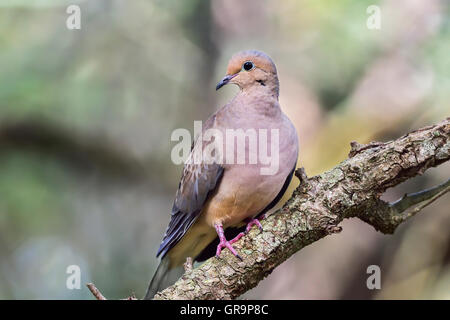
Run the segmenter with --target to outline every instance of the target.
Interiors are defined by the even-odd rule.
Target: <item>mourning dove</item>
[[[214,255],[219,256],[222,249],[227,248],[239,259],[241,258],[232,245],[255,224],[262,230],[260,222],[268,211],[275,207],[282,197],[291,181],[298,157],[298,137],[293,124],[281,110],[278,100],[279,92],[279,84],[276,67],[270,57],[260,51],[242,51],[234,55],[229,62],[226,75],[217,85],[216,90],[229,83],[236,84],[240,90],[232,100],[216,112],[203,124],[202,135],[212,131],[221,134],[224,139],[218,139],[219,134],[209,141],[215,146],[210,158],[195,161],[196,154],[207,146],[207,139],[197,137],[192,147],[191,152],[185,164],[172,209],[170,222],[156,256],[161,256],[161,261],[147,291],[145,298],[150,299],[157,292],[174,283],[183,273],[183,265],[187,257],[192,257],[194,261],[202,261]],[[253,151],[250,146],[252,139],[250,134],[243,139],[248,142],[243,150],[235,146],[235,137],[227,139],[227,133],[231,131],[245,133],[257,132],[258,152]],[[261,150],[266,150],[273,161],[277,160],[279,164],[273,165],[258,158],[255,164],[254,156],[261,156]],[[258,134],[266,131],[266,136]],[[230,148],[232,153],[228,159]],[[241,155],[241,163],[237,160]]]

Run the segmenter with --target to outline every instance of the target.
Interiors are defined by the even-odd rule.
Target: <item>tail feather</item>
[[[156,293],[166,288],[176,282],[183,274],[184,270],[182,266],[177,267],[169,269],[169,257],[165,256],[161,261],[150,283],[144,298],[146,300],[152,299]]]

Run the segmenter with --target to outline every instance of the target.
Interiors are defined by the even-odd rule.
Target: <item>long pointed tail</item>
[[[161,261],[150,283],[144,298],[146,300],[152,299],[156,293],[164,289],[173,284],[177,280],[181,277],[184,271],[182,266],[176,267],[169,270],[169,257],[165,256]]]

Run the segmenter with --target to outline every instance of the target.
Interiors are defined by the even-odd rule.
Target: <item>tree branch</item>
[[[97,300],[107,300],[103,295],[96,287],[93,283],[89,283],[86,285],[91,292]]]
[[[438,198],[446,193],[450,190],[450,178],[445,183],[425,190],[410,194],[405,194],[405,196],[395,202],[390,204],[390,208],[399,214],[403,212],[407,209],[414,205],[425,201],[425,203],[415,209],[420,208],[417,212],[433,202]]]
[[[234,245],[243,258],[243,262],[237,259],[225,249],[220,258],[211,258],[198,268],[188,272],[172,286],[156,294],[155,299],[233,299],[254,287],[276,267],[300,249],[328,235],[343,230],[337,225],[345,218],[357,217],[384,233],[392,234],[400,224],[449,191],[449,181],[437,187],[414,194],[407,195],[398,201],[391,204],[379,199],[384,191],[449,160],[450,156],[450,117],[438,124],[414,131],[396,140],[384,143],[379,142],[363,145],[353,142],[349,157],[334,168],[322,174],[308,179],[303,169],[297,170],[296,176],[302,181],[284,207],[261,222],[265,231],[261,232],[255,228]],[[404,213],[409,207],[420,204],[409,213]]]

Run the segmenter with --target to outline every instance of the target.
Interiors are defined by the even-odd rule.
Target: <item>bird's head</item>
[[[217,90],[229,83],[236,84],[242,90],[246,90],[250,88],[262,88],[260,89],[271,91],[278,96],[279,85],[278,80],[276,67],[272,60],[269,56],[262,52],[254,50],[247,51],[241,51],[232,56],[228,64],[226,76],[217,84],[216,89]]]

